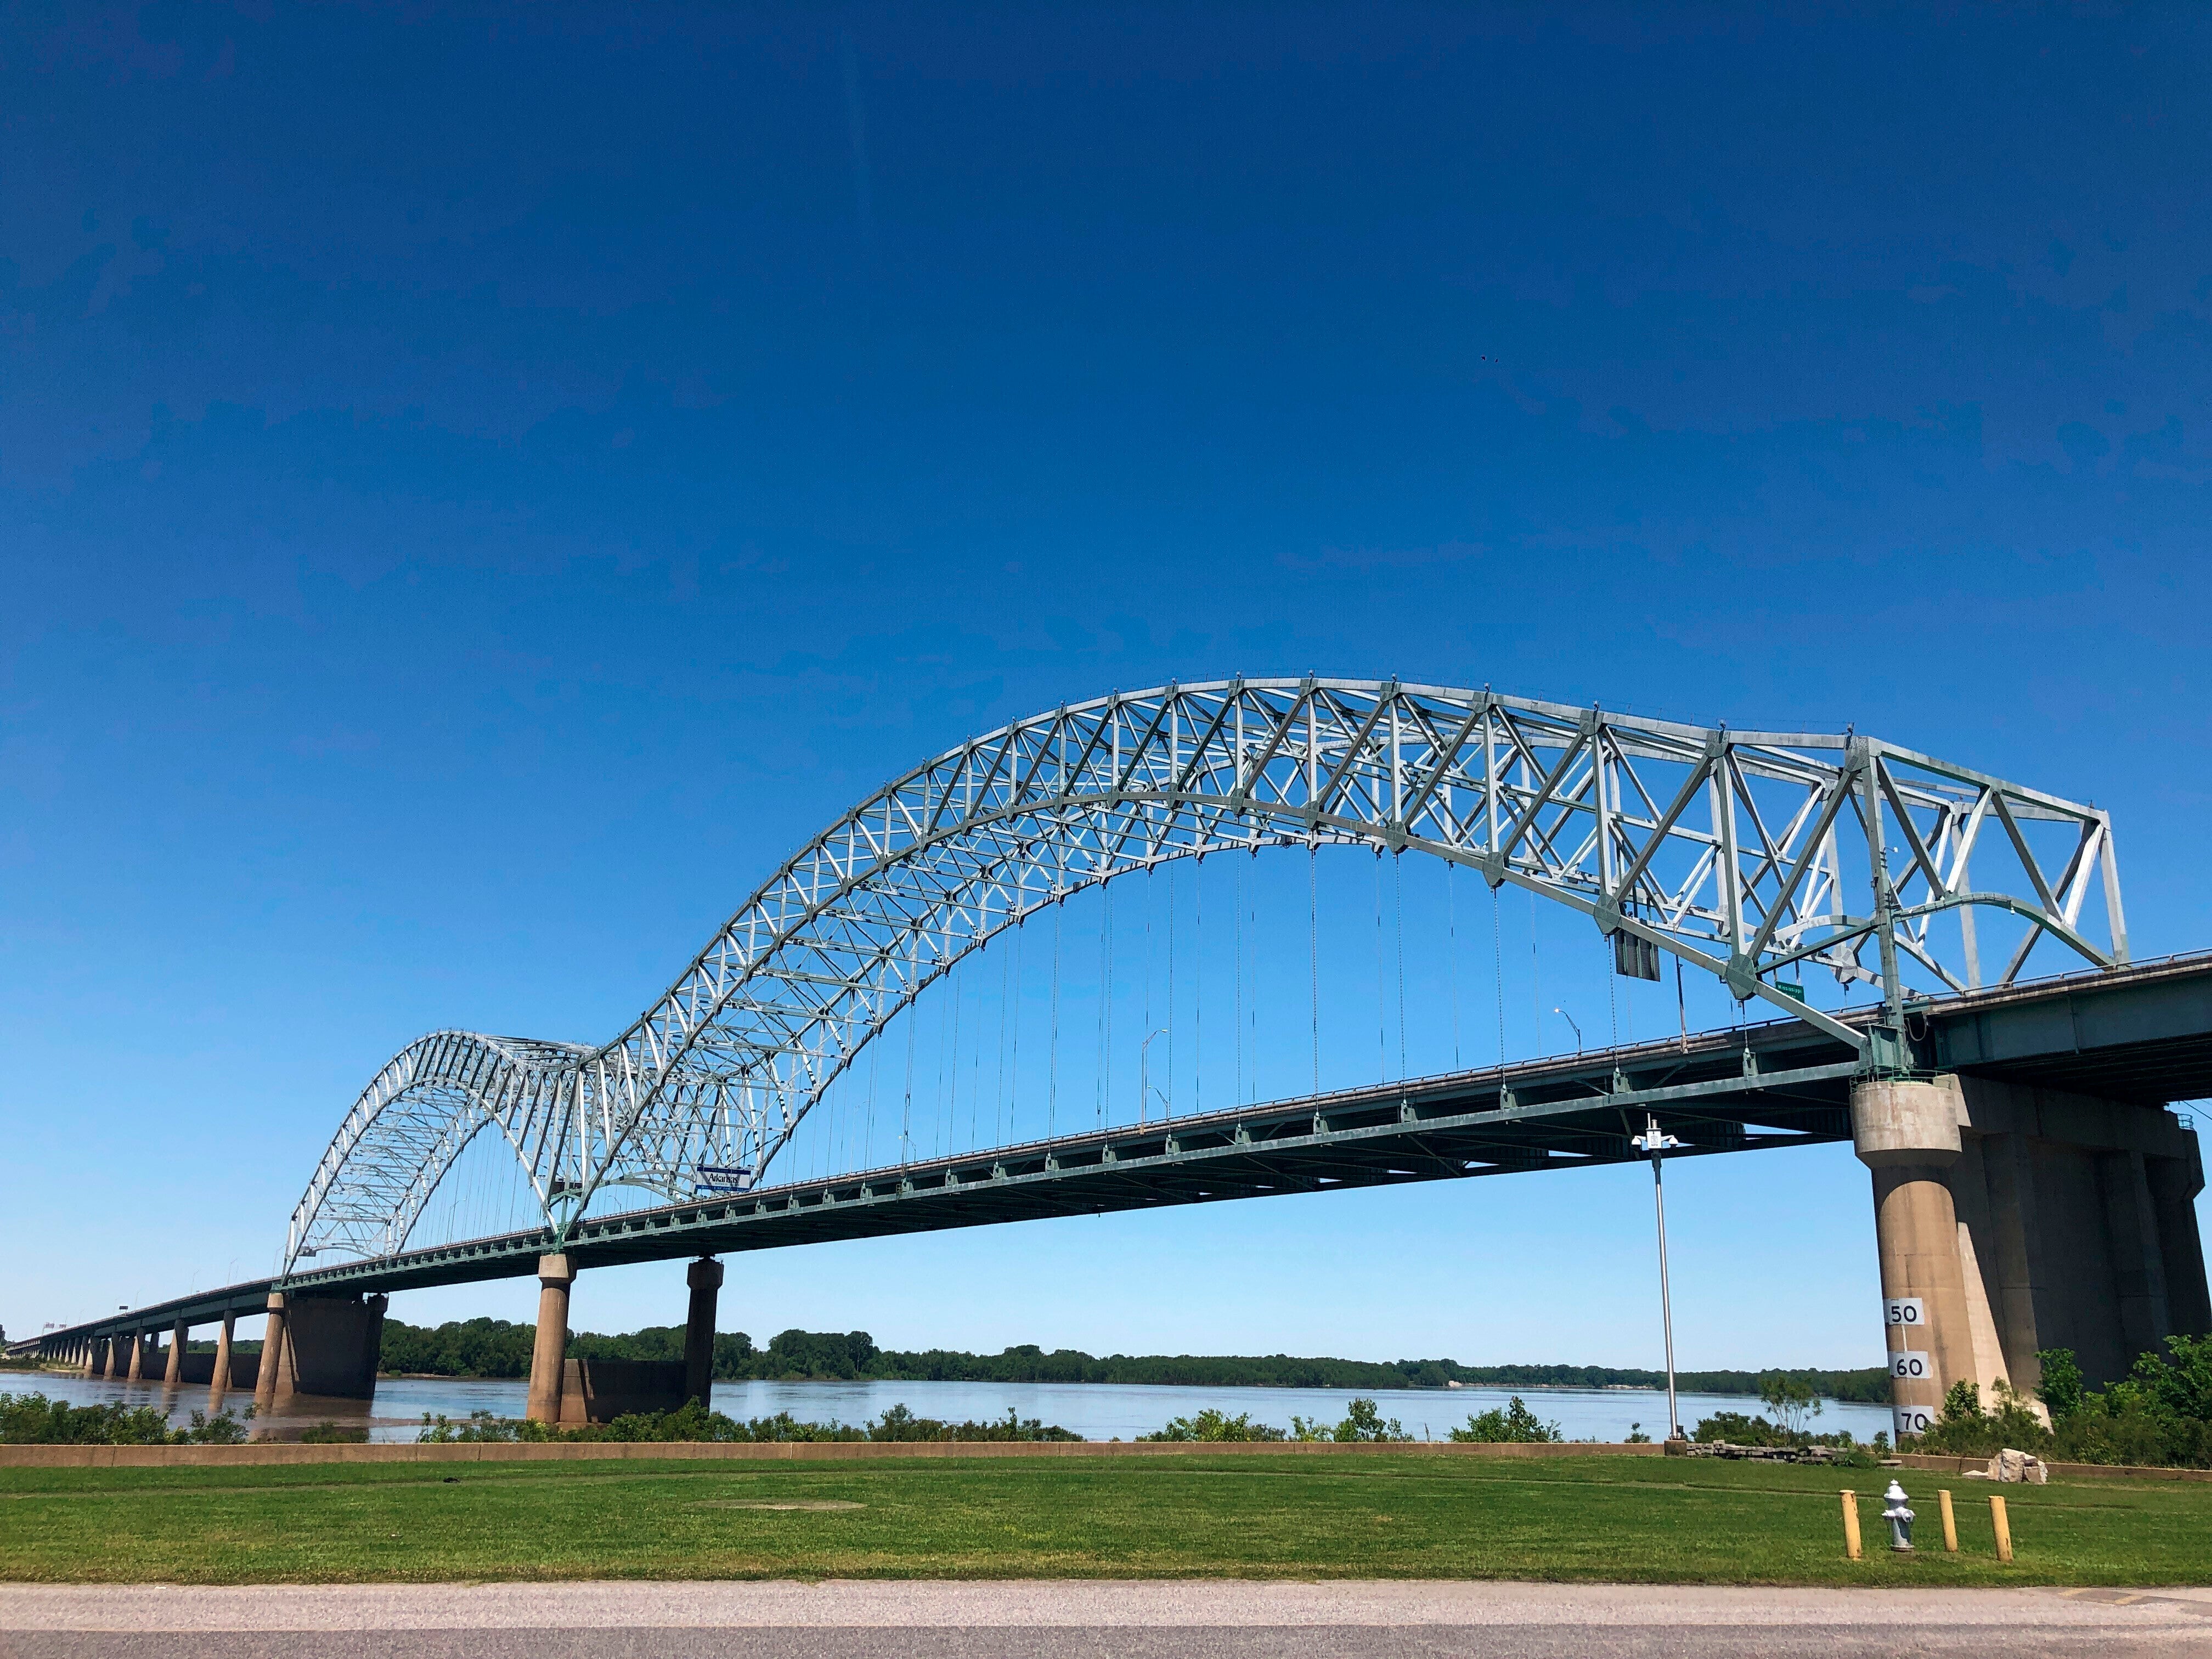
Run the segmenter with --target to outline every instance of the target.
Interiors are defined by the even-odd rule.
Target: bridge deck
[[[1848,1047],[1799,1022],[1780,1021],[1590,1054],[1243,1107],[1147,1126],[1124,1126],[675,1205],[588,1218],[572,1228],[564,1248],[585,1267],[1061,1216],[1620,1163],[1642,1156],[1629,1142],[1649,1113],[1682,1143],[1679,1156],[1770,1149],[1849,1139],[1848,1095],[1856,1061]],[[1921,1063],[2156,1105],[2212,1094],[2212,952],[1915,1005],[1908,1023]],[[526,1274],[556,1240],[544,1228],[297,1272],[285,1283],[296,1294],[356,1295]],[[15,1346],[21,1348],[262,1310],[274,1280],[256,1279],[123,1313]]]

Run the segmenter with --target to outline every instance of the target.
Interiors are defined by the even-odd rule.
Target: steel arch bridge
[[[2128,960],[2110,817],[2099,810],[1862,736],[1708,728],[1452,687],[1308,678],[1166,686],[1064,707],[964,743],[883,787],[807,845],[757,890],[657,1003],[603,1048],[442,1030],[412,1042],[382,1069],[346,1115],[291,1218],[283,1272],[312,1253],[379,1258],[398,1254],[454,1160],[487,1127],[507,1140],[557,1238],[605,1188],[639,1188],[672,1203],[760,1176],[823,1092],[889,1021],[968,953],[1042,908],[1127,872],[1206,853],[1350,844],[1434,855],[1589,915],[1626,958],[1662,950],[1850,1045],[1872,1070],[1897,1063],[1896,1032],[1915,987],[1953,991],[2014,983],[2042,939],[2103,968]],[[1803,1000],[1807,965],[1879,990],[1889,1018],[1845,1024]],[[2100,890],[2104,944],[2085,932],[2084,902]]]

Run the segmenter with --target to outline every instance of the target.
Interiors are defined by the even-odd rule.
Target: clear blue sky
[[[11,1333],[266,1269],[289,1209],[353,1094],[408,1039],[439,1025],[597,1042],[618,1031],[787,853],[878,782],[976,730],[1106,689],[1236,672],[1396,675],[1736,724],[1862,729],[2112,809],[2139,955],[2212,944],[2201,881],[2212,432],[2211,16],[2201,9],[817,9],[605,22],[595,10],[24,7],[0,20],[0,1319]],[[1244,1205],[754,1256],[732,1264],[726,1327],[870,1328],[881,1341],[1654,1363],[1647,1181],[1634,1170]],[[1865,1363],[1879,1345],[1868,1184],[1845,1149],[1686,1165],[1672,1189],[1685,1364]],[[587,1279],[575,1322],[604,1329],[681,1317],[680,1264]],[[529,1314],[513,1285],[404,1297],[400,1317]]]

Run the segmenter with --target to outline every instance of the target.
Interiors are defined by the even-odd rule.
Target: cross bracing
[[[1589,915],[1601,933],[1644,940],[1880,1061],[1881,1031],[1842,1022],[1803,1000],[1808,968],[1875,990],[1893,1014],[1909,995],[2014,983],[2040,943],[2102,968],[2128,956],[2111,825],[2104,811],[1858,735],[1729,731],[1439,686],[1306,678],[1170,686],[1065,707],[967,742],[883,787],[783,865],[639,1021],[602,1048],[439,1031],[395,1056],[348,1114],[294,1215],[286,1253],[386,1257],[402,1249],[438,1182],[477,1133],[494,1127],[511,1149],[556,1237],[605,1188],[629,1186],[678,1202],[732,1180],[757,1181],[832,1082],[890,1020],[968,953],[1043,908],[1130,872],[1206,854],[1353,844],[1443,858]]]

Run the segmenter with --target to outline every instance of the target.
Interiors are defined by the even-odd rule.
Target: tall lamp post
[[[1632,1138],[1632,1143],[1650,1157],[1654,1182],[1668,1412],[1669,1440],[1686,1440],[1680,1423],[1676,1398],[1675,1369],[1671,1324],[1671,1308],[1665,1228],[1662,1164],[1665,1152],[1680,1146],[1677,1139],[1663,1133],[1653,1115],[1648,1114],[1646,1133]]]

